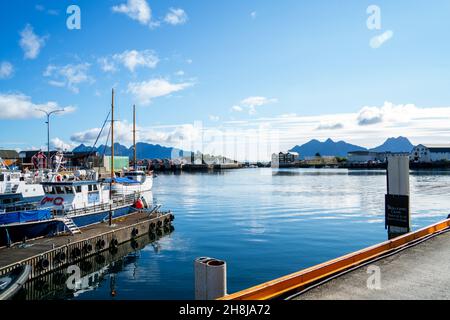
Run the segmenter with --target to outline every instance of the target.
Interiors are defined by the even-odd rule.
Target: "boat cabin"
[[[42,184],[44,189],[45,194],[40,203],[41,208],[51,208],[57,210],[62,210],[66,211],[71,210],[87,208],[97,205],[108,204],[110,199],[109,194],[109,189],[105,188],[103,184],[96,181],[71,181],[69,182],[48,182]]]
[[[139,183],[142,184],[144,183],[147,177],[146,178],[146,173],[143,171],[128,171],[124,173],[124,177]]]

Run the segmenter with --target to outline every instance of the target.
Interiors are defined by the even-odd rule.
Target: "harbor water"
[[[228,265],[228,291],[235,292],[386,240],[387,233],[384,227],[384,196],[386,192],[386,176],[384,171],[351,171],[340,169],[296,169],[276,170],[265,168],[234,170],[210,173],[159,174],[154,182],[153,199],[167,210],[172,210],[176,217],[174,223],[175,231],[162,236],[154,242],[148,241],[130,259],[125,250],[122,257],[115,257],[115,265],[124,259],[131,263],[120,263],[120,268],[102,265],[102,271],[88,287],[74,294],[52,292],[49,286],[46,294],[28,296],[67,299],[194,299],[194,277],[193,262],[196,257],[209,256],[226,260]],[[422,171],[411,173],[411,204],[413,229],[417,229],[446,218],[450,212],[450,171]],[[26,290],[44,290],[31,286]]]

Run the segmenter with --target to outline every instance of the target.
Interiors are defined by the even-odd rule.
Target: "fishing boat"
[[[0,158],[0,211],[6,211],[12,207],[18,208],[18,207],[27,205],[27,204],[40,201],[44,195],[44,191],[41,183],[48,181],[63,180],[63,177],[58,173],[63,163],[63,154],[58,151],[54,157],[54,170],[37,170],[34,172],[27,172],[23,173],[19,171],[10,170]]]
[[[3,210],[7,206],[17,203],[26,203],[38,201],[41,199],[44,194],[42,186],[34,180],[32,175],[28,174],[22,174],[21,172],[13,171],[4,171],[0,173],[0,210]]]
[[[0,246],[9,245],[29,239],[56,235],[61,233],[68,232],[73,234],[80,233],[80,228],[115,219],[133,213],[133,207],[137,202],[141,206],[147,207],[147,202],[142,201],[140,193],[126,194],[119,194],[110,189],[114,183],[95,180],[80,180],[78,181],[46,182],[42,184],[45,194],[36,209],[12,212],[0,213]]]
[[[54,181],[42,183],[44,194],[38,206],[34,209],[16,211],[0,213],[0,246],[9,245],[29,239],[56,235],[65,232],[69,232],[73,234],[80,233],[80,228],[118,218],[136,212],[131,208],[136,205],[138,209],[148,208],[148,204],[143,195],[144,189],[151,185],[139,175],[128,178],[116,178],[114,167],[114,89],[112,95],[111,130],[111,143],[112,147],[111,164],[111,178],[98,180],[98,174],[95,170],[89,171],[83,179],[76,179],[69,181]]]
[[[4,275],[0,276],[0,300],[8,300],[14,297],[17,293],[23,286],[28,279],[31,272],[31,266],[27,265],[23,265],[14,269],[10,272]]]

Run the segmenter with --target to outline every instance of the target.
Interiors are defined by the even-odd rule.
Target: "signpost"
[[[400,155],[398,156],[392,156],[388,157],[387,182],[387,193],[385,197],[385,223],[390,239],[410,232],[411,219],[410,218],[410,196],[409,173],[409,157],[405,155]]]

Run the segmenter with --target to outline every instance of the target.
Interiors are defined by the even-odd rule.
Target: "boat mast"
[[[134,154],[134,160],[133,160],[135,172],[137,169],[137,158],[136,141],[136,107],[137,106],[133,105],[133,136]]]
[[[111,178],[113,179],[115,178],[114,167],[114,89],[112,89],[112,94],[111,113]]]

